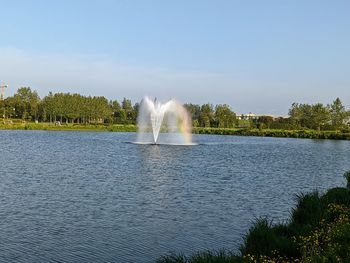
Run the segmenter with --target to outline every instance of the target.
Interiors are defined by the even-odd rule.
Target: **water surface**
[[[342,175],[350,167],[350,141],[311,140],[275,138],[201,135],[194,136],[198,146],[137,145],[128,143],[136,138],[135,133],[106,133],[27,131],[0,131],[0,262],[150,262],[169,252],[191,253],[203,249],[236,249],[242,243],[242,237],[256,217],[267,216],[277,222],[285,221],[289,217],[295,194],[346,185]]]

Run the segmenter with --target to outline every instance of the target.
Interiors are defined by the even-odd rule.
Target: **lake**
[[[200,145],[194,146],[138,145],[127,143],[136,139],[136,133],[49,132],[45,131],[0,131],[0,262],[152,262],[161,256],[170,252],[190,254],[202,249],[237,249],[242,242],[243,236],[256,218],[266,216],[275,222],[287,221],[295,201],[295,195],[317,189],[321,192],[331,187],[345,186],[344,172],[350,169],[350,141],[341,141],[205,135],[195,135],[194,140]]]

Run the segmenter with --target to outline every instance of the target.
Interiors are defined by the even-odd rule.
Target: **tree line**
[[[297,130],[302,129],[325,130],[334,130],[349,129],[350,121],[350,110],[347,110],[340,99],[336,98],[331,104],[325,105],[320,103],[312,104],[293,103],[289,110],[288,117],[278,117],[276,118],[272,116],[248,116],[246,115],[238,116],[232,111],[228,105],[216,105],[215,107],[211,104],[198,105],[192,104],[185,104],[185,106],[192,115],[193,126],[206,127],[214,127],[223,128],[238,127],[266,129],[274,129]]]
[[[36,91],[32,91],[30,87],[22,87],[12,96],[5,99],[2,103],[3,113],[3,117],[45,122],[76,123],[88,124],[89,123],[111,123],[132,124],[136,123],[138,108],[138,103],[132,105],[131,100],[124,98],[120,104],[117,100],[109,101],[103,96],[84,96],[79,94],[63,93],[54,93],[50,92],[48,95],[41,99]]]
[[[125,98],[120,102],[116,100],[109,100],[102,96],[84,96],[79,94],[63,93],[50,93],[41,99],[36,91],[28,87],[20,87],[15,94],[0,102],[0,107],[3,111],[2,117],[45,122],[74,123],[88,124],[93,123],[124,124],[136,124],[139,107],[139,103],[132,104],[131,100]],[[226,104],[215,105],[208,103],[203,105],[188,103],[184,105],[192,117],[192,123],[194,127],[210,127],[227,128],[240,127],[266,129],[304,129],[327,130],[338,130],[349,127],[350,111],[346,109],[341,100],[338,98],[330,104],[324,105],[320,103],[310,104],[293,103],[290,107],[288,117],[284,118],[275,118],[271,116],[237,116],[235,112]]]
[[[289,115],[291,120],[296,128],[303,127],[311,129],[320,130],[329,130],[331,129],[338,130],[342,128],[347,124],[349,124],[350,115],[350,111],[345,109],[345,107],[339,98],[336,98],[331,104],[325,105],[318,103],[312,105],[306,104],[293,103],[289,111]]]

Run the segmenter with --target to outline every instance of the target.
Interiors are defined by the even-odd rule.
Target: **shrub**
[[[249,229],[248,233],[245,238],[243,246],[240,249],[242,255],[254,255],[258,258],[263,255],[271,257],[275,256],[273,251],[279,251],[287,254],[288,255],[293,255],[296,253],[296,249],[289,238],[285,228],[282,224],[272,228],[272,224],[266,219],[258,219],[253,226]]]
[[[316,226],[324,214],[324,206],[322,203],[318,192],[314,192],[306,195],[302,194],[297,197],[297,203],[296,208],[293,209],[292,215],[292,219],[291,223],[295,225],[302,225],[306,228],[310,226]]]
[[[349,191],[345,188],[332,188],[334,189],[330,189],[322,198],[323,202],[327,205],[332,203],[341,205],[345,205],[350,207],[350,196]]]

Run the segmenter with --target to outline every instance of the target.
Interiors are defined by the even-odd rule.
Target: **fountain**
[[[187,111],[182,104],[173,99],[163,104],[155,99],[153,100],[148,97],[145,97],[140,104],[138,119],[138,134],[136,143],[145,144],[165,144],[188,145],[193,145],[191,135],[191,119]]]

